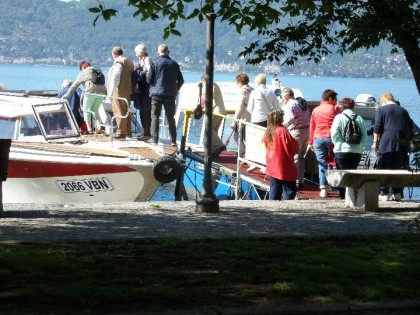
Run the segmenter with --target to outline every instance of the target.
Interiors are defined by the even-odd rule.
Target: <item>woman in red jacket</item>
[[[270,185],[269,200],[291,200],[295,199],[296,193],[296,181],[298,177],[298,171],[294,162],[294,155],[298,153],[299,149],[298,143],[291,135],[287,129],[282,125],[283,121],[284,113],[282,109],[277,109],[269,113],[267,123],[268,125],[263,139],[266,149],[266,172],[270,177]]]

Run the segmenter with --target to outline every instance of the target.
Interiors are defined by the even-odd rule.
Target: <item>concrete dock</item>
[[[195,201],[169,202],[109,203],[49,205],[35,204],[4,204],[4,210],[0,222],[0,242],[21,242],[42,241],[134,239],[168,237],[195,238],[281,237],[290,236],[339,235],[366,235],[419,233],[420,201],[380,202],[380,212],[365,212],[346,209],[342,200],[319,200],[277,201],[220,201],[218,213],[201,213],[196,211]]]

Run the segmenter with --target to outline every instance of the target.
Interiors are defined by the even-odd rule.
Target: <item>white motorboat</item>
[[[3,184],[3,203],[49,203],[88,202],[145,201],[150,199],[160,183],[155,177],[157,171],[168,181],[175,179],[177,170],[168,169],[165,165],[160,165],[164,170],[155,167],[163,158],[176,152],[176,147],[151,145],[138,140],[115,139],[101,135],[82,136],[66,101],[55,98],[36,95],[29,93],[5,93],[0,93],[0,138],[12,139],[8,166],[7,179]],[[170,166],[177,166],[171,161]]]

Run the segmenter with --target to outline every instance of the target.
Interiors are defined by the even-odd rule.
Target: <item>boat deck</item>
[[[258,167],[253,168],[248,163],[243,163],[240,168],[240,177],[244,180],[250,182],[256,186],[268,191],[269,187],[269,176],[260,170],[262,169]],[[237,151],[223,151],[219,156],[213,159],[213,168],[217,168],[222,174],[230,176],[234,175],[236,178],[237,170]],[[319,186],[314,182],[305,179],[304,188],[297,191],[297,199],[305,200],[310,199],[326,199],[319,196]],[[186,156],[200,162],[204,161],[204,152],[186,152]],[[328,199],[338,199],[339,195],[338,190],[334,190],[328,194]]]
[[[84,136],[84,139],[91,143],[82,144],[84,143],[77,144],[67,143],[34,143],[30,142],[14,141],[12,146],[23,148],[41,149],[47,151],[56,151],[72,153],[83,153],[91,155],[104,156],[123,158],[127,157],[130,154],[135,154],[148,159],[156,160],[165,155],[173,155],[178,148],[170,146],[162,146],[157,148],[151,145],[145,144],[140,141],[135,141],[122,139],[114,140],[114,145],[107,145],[110,141],[108,137],[103,137],[101,136],[96,139],[92,136]],[[158,148],[160,152],[157,151]]]

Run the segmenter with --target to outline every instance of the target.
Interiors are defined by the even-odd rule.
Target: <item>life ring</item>
[[[178,178],[181,170],[181,166],[179,162],[175,157],[167,155],[161,158],[157,161],[153,167],[153,174],[156,180],[162,183],[168,183],[173,181]]]

